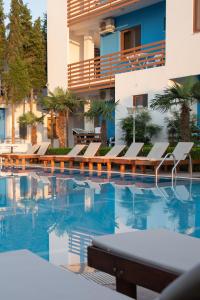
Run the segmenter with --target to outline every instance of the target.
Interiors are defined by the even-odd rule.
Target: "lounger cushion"
[[[163,291],[161,295],[157,300],[199,300],[200,298],[200,265],[198,265],[190,271],[185,273],[185,274],[180,277],[175,281],[167,288]]]
[[[0,294],[2,300],[81,300],[124,300],[128,300],[129,298],[113,291],[91,282],[62,268],[56,267],[27,251],[19,251],[15,252],[5,253],[0,254]]]
[[[163,270],[172,272],[176,275],[180,275],[197,265],[200,261],[200,240],[195,238],[161,229],[162,230],[151,230],[132,232],[100,237],[93,240],[93,245],[104,250],[129,260],[140,263],[149,265]]]

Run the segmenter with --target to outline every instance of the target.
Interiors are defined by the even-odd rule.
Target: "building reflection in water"
[[[87,256],[87,248],[91,243],[93,237],[103,235],[141,229],[158,228],[163,228],[191,235],[200,238],[200,186],[198,182],[182,181],[178,182],[173,188],[168,181],[163,181],[157,189],[152,180],[141,178],[134,178],[134,182],[125,178],[107,178],[106,176],[89,178],[78,175],[74,178],[70,175],[57,176],[46,176],[42,174],[32,173],[0,178],[0,252],[23,249],[28,249],[57,265],[74,265],[84,262]]]

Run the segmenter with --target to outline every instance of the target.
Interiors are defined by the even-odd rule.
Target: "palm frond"
[[[54,92],[49,91],[49,95],[41,98],[40,99],[39,101],[45,110],[50,111],[59,112],[63,111],[67,111],[67,110],[71,112],[79,105],[78,97],[74,94],[71,92],[60,87],[57,87],[54,91]]]
[[[19,123],[23,125],[29,125],[27,126],[35,125],[39,123],[43,123],[44,116],[43,118],[43,116],[41,117],[37,117],[34,113],[30,112],[29,112],[27,113],[26,113],[19,117]]]
[[[96,117],[100,117],[104,120],[113,120],[113,112],[114,112],[116,107],[118,104],[118,102],[116,102],[112,99],[113,100],[102,101],[104,100],[96,100],[91,102],[91,106],[89,110],[84,115],[89,118],[92,119]]]
[[[156,110],[157,110],[163,113],[168,111],[174,106],[181,105],[190,106],[198,99],[200,99],[200,90],[199,83],[197,79],[193,77],[191,77],[187,79],[181,84],[174,82],[173,85],[165,89],[163,94],[156,94],[155,98],[151,101],[151,106],[150,104],[151,109]]]

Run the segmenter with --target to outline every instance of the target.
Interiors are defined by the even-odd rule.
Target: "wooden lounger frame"
[[[61,157],[57,156],[43,156],[38,160],[43,161],[44,168],[47,168],[49,165],[50,162],[50,166],[53,170],[55,167],[56,162],[59,162],[60,164],[60,169],[64,169],[65,167],[65,162],[68,162],[69,164],[69,168],[72,168],[73,166],[74,157],[60,156]]]
[[[9,166],[13,166],[13,165],[17,166],[22,165],[22,166],[24,169],[26,165],[26,161],[29,160],[34,160],[34,159],[38,160],[40,156],[41,155],[33,154],[23,154],[25,155],[21,154],[19,155],[15,154],[17,155],[13,154],[11,155],[7,154],[9,155],[4,156],[4,163],[5,167]],[[20,163],[21,160],[21,165]]]
[[[102,249],[98,248],[94,246],[90,246],[88,249],[88,265],[93,268],[97,269],[113,276],[115,276],[116,280],[117,291],[126,295],[133,298],[137,299],[137,285],[154,291],[160,293],[172,282],[180,275],[169,271],[160,269],[154,266],[138,262],[133,260],[129,260],[113,254]]]

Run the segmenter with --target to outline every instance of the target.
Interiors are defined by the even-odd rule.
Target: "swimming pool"
[[[0,176],[0,252],[23,249],[27,249],[57,265],[75,265],[86,261],[87,247],[91,242],[93,236],[117,233],[140,229],[157,228],[164,228],[200,238],[200,186],[199,181],[179,180],[173,188],[169,179],[162,179],[157,188],[153,177],[127,176],[122,177],[118,174],[107,175],[106,173],[98,174],[94,173],[92,177],[87,173],[81,174],[77,171],[63,174],[49,174],[40,172],[22,173]]]

